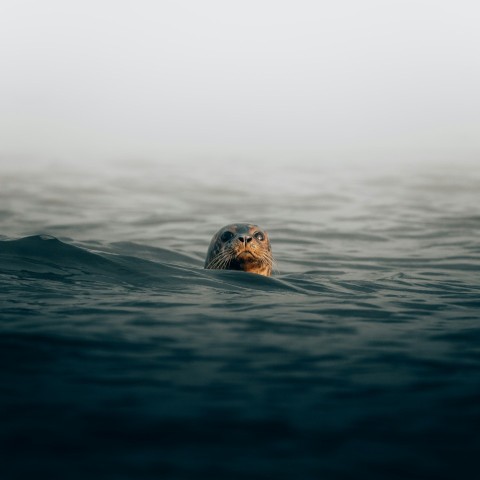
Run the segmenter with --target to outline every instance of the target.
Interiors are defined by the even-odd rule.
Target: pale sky
[[[473,0],[311,0],[246,0],[239,2],[224,0],[84,0],[76,2],[61,0],[2,0],[0,10],[0,163],[15,158],[40,158],[97,162],[107,159],[159,159],[166,156],[188,158],[229,155],[297,158],[341,152],[365,158],[365,152],[418,152],[419,157],[440,154],[466,156],[480,154],[480,2]]]

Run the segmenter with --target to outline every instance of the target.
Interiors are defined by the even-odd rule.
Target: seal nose
[[[246,246],[247,244],[248,243],[252,241],[252,236],[246,235],[242,235],[237,238]]]

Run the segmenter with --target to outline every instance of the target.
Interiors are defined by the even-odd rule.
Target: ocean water
[[[0,478],[99,479],[440,479],[469,478],[477,470],[480,445],[480,167],[449,165],[344,166],[286,163],[273,166],[239,160],[225,164],[201,162],[188,168],[180,162],[139,163],[100,167],[65,167],[62,163],[26,168],[14,164],[0,170]],[[211,236],[224,224],[243,221],[256,222],[269,232],[278,269],[272,279],[242,272],[203,270],[203,262]]]

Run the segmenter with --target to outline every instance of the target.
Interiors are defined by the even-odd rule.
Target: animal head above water
[[[219,269],[240,270],[261,275],[270,276],[272,271],[273,259],[268,233],[257,225],[244,223],[238,223],[225,226],[218,231],[213,237],[210,243],[207,254],[205,264],[205,269]]]

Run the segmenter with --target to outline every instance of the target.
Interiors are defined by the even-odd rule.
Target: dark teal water
[[[0,356],[0,447],[2,478],[97,479],[428,479],[473,478],[480,449],[480,169],[455,165],[445,167],[345,168],[281,165],[273,169],[255,165],[231,164],[209,168],[143,165],[106,171],[71,170],[58,165],[22,171],[11,167],[0,172]],[[202,270],[203,260],[211,235],[225,223],[252,220],[268,230],[279,269],[272,279],[239,272]]]

